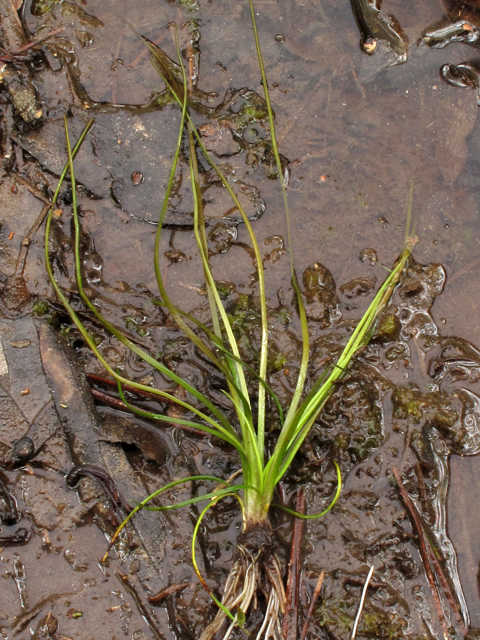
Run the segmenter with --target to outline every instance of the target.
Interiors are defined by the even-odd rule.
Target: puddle
[[[304,482],[308,512],[324,509],[336,487],[331,457],[340,463],[345,483],[338,506],[322,520],[310,522],[304,532],[299,624],[303,622],[320,571],[327,576],[310,626],[311,637],[343,639],[350,635],[366,573],[373,562],[376,569],[357,638],[443,637],[415,536],[407,512],[390,478],[395,466],[433,541],[460,614],[447,621],[463,636],[462,622],[480,628],[478,527],[472,511],[477,490],[480,354],[470,345],[480,345],[478,308],[480,274],[477,97],[471,86],[455,87],[440,78],[440,67],[475,59],[475,50],[457,41],[442,49],[416,45],[424,32],[443,18],[437,1],[426,0],[414,9],[394,0],[384,9],[396,16],[408,41],[408,62],[391,66],[391,52],[377,25],[363,40],[377,39],[373,56],[361,52],[359,31],[349,1],[285,0],[257,3],[258,24],[285,171],[288,165],[293,254],[306,297],[312,344],[311,380],[338,353],[354,321],[359,319],[404,243],[407,196],[412,182],[417,241],[413,262],[394,298],[382,329],[329,403],[282,489],[289,500]],[[141,541],[133,553],[126,537],[106,568],[99,563],[114,529],[112,505],[91,478],[78,495],[64,483],[76,450],[56,413],[47,382],[35,384],[43,375],[37,332],[46,321],[64,333],[89,375],[104,374],[56,301],[45,273],[42,228],[21,245],[53,192],[65,160],[63,117],[66,113],[73,138],[92,116],[96,122],[76,160],[85,278],[90,292],[106,317],[224,407],[220,378],[179,334],[158,305],[152,255],[156,227],[180,119],[136,32],[157,43],[174,61],[176,52],[166,24],[176,22],[188,60],[193,91],[191,111],[207,148],[214,153],[252,221],[264,259],[272,343],[271,384],[285,405],[293,391],[300,358],[299,325],[290,282],[282,199],[271,150],[247,2],[89,0],[82,3],[26,0],[19,15],[25,28],[39,39],[55,31],[28,62],[17,57],[0,92],[2,168],[1,180],[0,279],[2,294],[0,373],[5,410],[0,432],[0,457],[22,519],[13,525],[3,522],[0,537],[22,527],[32,532],[29,543],[1,551],[0,628],[3,638],[131,637],[135,639],[198,637],[215,610],[191,569],[189,546],[194,524],[187,510],[159,515],[144,511],[133,534]],[[151,424],[131,423],[104,399],[111,390],[90,377],[103,418],[95,418],[99,460],[127,471],[123,491],[138,497],[175,478],[204,473],[227,477],[239,467],[232,451],[170,427],[153,437]],[[241,345],[242,357],[256,363],[259,337],[255,273],[246,230],[207,163],[200,167],[212,266]],[[160,263],[168,293],[181,308],[209,320],[201,264],[193,235],[191,193],[185,143],[161,242]],[[225,583],[241,521],[235,503],[227,501],[207,517],[199,545],[202,568],[212,588]],[[70,216],[71,192],[66,182],[59,199],[51,249],[56,276],[76,306]],[[104,356],[133,379],[165,388],[168,382],[86,318]],[[26,44],[9,8],[1,12],[4,47],[13,53]],[[283,565],[288,563],[292,524],[287,516],[272,514]],[[9,465],[12,447],[26,433],[36,454],[31,466]],[[154,606],[144,598],[173,585],[174,590]],[[187,485],[168,499],[188,499],[200,488]],[[152,572],[131,570],[134,561],[147,568],[153,557],[160,559]],[[461,17],[476,32],[474,8]],[[109,439],[98,425],[106,423],[114,435]],[[26,326],[35,307],[36,325]]]

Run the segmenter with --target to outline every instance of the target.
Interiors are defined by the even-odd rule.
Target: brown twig
[[[185,589],[190,586],[189,582],[171,585],[167,587],[155,595],[153,596],[148,596],[149,602],[153,604],[158,604],[160,603],[169,596]]]
[[[31,244],[31,239],[27,236],[22,239],[16,263],[15,272],[15,277],[22,277],[24,273],[25,268],[28,255],[29,248]]]
[[[93,388],[91,388],[91,392],[94,398],[108,406],[135,415],[135,407],[131,408],[126,406],[121,400],[117,398]],[[197,436],[204,437],[209,434],[199,429],[196,429],[187,425],[180,425],[173,422],[161,421],[168,426],[179,428],[187,433]],[[99,381],[117,386],[117,383],[93,374],[86,374],[87,379]],[[160,400],[159,396],[129,387],[123,386],[124,389],[132,391],[141,395],[151,396],[158,401]]]
[[[303,533],[304,519],[296,518],[294,522],[289,569],[286,592],[286,610],[283,623],[283,633],[285,640],[296,640],[298,628],[298,598],[301,563],[301,544]],[[297,512],[303,514],[305,510],[305,500],[303,488],[299,488],[297,495],[295,509]]]
[[[427,535],[426,537],[425,535],[427,551],[429,554],[430,561],[433,566],[436,575],[441,585],[445,595],[450,605],[457,616],[458,621],[465,631],[465,628],[461,614],[458,605],[452,592],[451,588],[431,543]]]
[[[28,191],[38,199],[45,204],[50,206],[53,204],[48,197],[43,194],[38,188],[33,185],[27,180],[21,176],[15,173],[13,175],[16,182],[26,187]]]
[[[29,61],[31,57],[30,53],[23,54],[53,36],[65,30],[65,27],[64,27],[51,32],[44,37],[31,43],[28,43],[20,47],[16,51],[11,52],[0,46],[0,61],[8,63],[16,63]]]
[[[36,220],[23,240],[27,240],[31,241],[32,237],[35,235],[42,225],[47,216],[48,213],[52,205],[49,203],[45,203],[45,204]]]
[[[16,262],[15,271],[15,277],[23,277],[31,241],[33,236],[38,230],[47,215],[51,205],[49,204],[45,204],[40,214],[26,236],[22,238],[19,251]]]
[[[14,55],[21,53],[34,47],[42,43],[52,37],[64,31],[67,27],[62,27],[57,29],[50,32],[41,38],[25,45],[16,50],[13,54]]]
[[[300,636],[300,640],[306,640],[307,635],[311,619],[313,614],[314,608],[318,599],[322,586],[324,578],[324,571],[322,571],[318,579],[307,614],[305,622],[303,626],[302,631]]]
[[[429,556],[425,542],[425,536],[422,524],[420,518],[413,502],[407,492],[396,469],[393,467],[393,473],[404,505],[410,517],[412,525],[418,536],[420,554],[422,558],[427,579],[431,588],[438,617],[445,633],[445,637],[449,636],[445,617],[437,587],[430,563]]]
[[[132,597],[138,609],[146,621],[155,639],[156,640],[164,640],[164,636],[162,631],[159,626],[158,621],[153,614],[153,612],[148,608],[147,604],[144,600],[144,591],[139,582],[138,578],[132,574],[127,575],[122,573],[118,568],[114,571],[115,575]]]
[[[418,460],[415,464],[415,471],[417,476],[418,482],[418,486],[420,502],[423,511],[430,521],[434,515],[432,512],[432,506],[431,502],[428,498],[426,485],[420,463]]]
[[[119,399],[104,393],[94,388],[91,388],[91,392],[93,397],[98,401],[106,405],[111,407],[122,411],[126,411],[130,412],[127,406]]]
[[[424,532],[427,542],[426,547],[436,575],[439,580],[450,605],[458,617],[458,620],[462,626],[464,626],[463,619],[456,600],[452,592],[450,585],[436,554],[428,535]],[[419,480],[419,492],[422,506],[426,511],[429,517],[435,516],[432,512],[432,507],[428,499],[427,492],[420,463],[417,461],[415,467],[417,476]]]
[[[126,385],[121,385],[124,390],[134,394],[154,400],[169,403],[171,402],[167,399],[160,399],[157,394],[152,393]],[[96,374],[87,373],[86,375],[87,379],[91,382],[95,382],[106,386],[110,386],[118,388],[118,383],[114,380],[102,377]]]

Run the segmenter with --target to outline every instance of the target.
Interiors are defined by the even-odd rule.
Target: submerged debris
[[[468,88],[469,87],[475,91],[477,97],[477,101],[480,107],[480,82],[479,78],[480,70],[480,62],[471,61],[458,64],[447,64],[442,66],[440,70],[440,77],[449,84],[456,87]]]
[[[394,60],[390,63],[393,65],[401,64],[407,62],[408,52],[408,40],[395,17],[386,14],[381,11],[381,0],[351,0],[352,9],[361,34],[360,46],[363,51],[369,55],[373,55],[377,48],[379,42],[385,43],[394,55]]]
[[[32,536],[32,531],[28,529],[22,527],[17,529],[14,533],[4,535],[0,533],[0,547],[22,546],[27,544],[30,540]]]
[[[108,494],[116,508],[123,508],[127,513],[132,509],[118,491],[112,478],[104,469],[93,465],[85,464],[86,465],[77,466],[70,470],[66,478],[67,484],[73,488],[78,484],[79,480],[83,477],[92,477],[104,490]]]
[[[2,56],[6,60],[11,60],[3,62],[0,54],[0,88],[2,84],[7,89],[14,108],[25,122],[29,124],[34,124],[40,121],[43,115],[42,105],[39,103],[31,75],[31,71],[26,62],[20,58],[15,59],[15,52],[22,50],[28,42],[21,23],[12,2],[2,2],[0,9],[0,39],[1,47],[11,56]]]

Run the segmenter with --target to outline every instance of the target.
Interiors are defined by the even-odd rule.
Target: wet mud
[[[300,326],[291,288],[279,178],[272,155],[267,114],[255,54],[247,3],[222,1],[64,2],[37,0],[13,3],[0,2],[0,198],[2,205],[0,236],[0,636],[6,639],[131,638],[135,640],[197,638],[217,611],[191,567],[190,543],[199,508],[137,513],[110,551],[107,543],[129,510],[158,487],[182,477],[206,474],[227,478],[240,468],[234,450],[196,432],[156,424],[129,414],[52,291],[45,271],[43,221],[66,159],[64,114],[74,139],[92,116],[95,123],[75,162],[82,230],[81,253],[87,294],[110,321],[223,408],[228,409],[221,377],[177,330],[160,303],[153,270],[153,242],[181,116],[151,64],[139,33],[162,49],[171,79],[178,82],[179,70],[168,24],[176,22],[190,83],[189,108],[207,149],[213,153],[255,227],[266,271],[270,339],[269,382],[285,407],[293,393],[300,360]],[[345,481],[338,504],[323,519],[307,522],[297,537],[296,611],[287,638],[300,638],[321,572],[326,574],[309,622],[308,637],[335,640],[350,638],[367,572],[375,566],[356,638],[410,639],[477,636],[480,623],[479,569],[480,543],[475,506],[479,497],[480,447],[479,199],[478,66],[474,55],[479,33],[477,2],[449,2],[447,10],[430,0],[413,9],[399,2],[285,0],[256,6],[291,209],[294,259],[305,298],[312,350],[308,379],[311,386],[339,353],[404,243],[407,193],[413,180],[417,243],[409,266],[367,349],[357,358],[329,401],[274,499],[294,508],[298,487],[303,487],[306,512],[322,511],[336,491],[335,459]],[[211,265],[244,360],[254,366],[259,358],[260,316],[255,268],[244,225],[207,162],[199,163]],[[206,323],[209,315],[199,255],[193,237],[191,191],[185,140],[161,244],[161,264],[169,296]],[[67,179],[56,204],[49,248],[55,275],[109,363],[132,380],[182,393],[105,331],[80,303],[74,277],[71,187]],[[198,537],[197,559],[210,588],[220,595],[234,557],[241,521],[237,503],[229,497],[210,510]],[[273,509],[272,524],[281,569],[287,577],[294,523],[290,516]],[[156,506],[179,502],[213,489],[214,484],[190,482],[157,497]],[[178,416],[178,407],[127,391],[129,400],[140,408]],[[274,406],[268,408],[269,448],[279,427]],[[263,602],[250,623],[259,625]]]

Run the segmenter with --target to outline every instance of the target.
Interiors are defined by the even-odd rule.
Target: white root
[[[281,640],[282,636],[281,620],[285,604],[285,595],[280,564],[275,554],[265,558],[262,550],[255,554],[240,544],[238,548],[237,558],[227,579],[221,603],[234,614],[239,611],[247,614],[253,601],[255,609],[257,589],[262,592],[267,603],[265,615],[262,625],[256,636],[256,640]],[[227,617],[223,610],[219,610],[215,618],[202,633],[200,640],[212,640],[221,629]],[[228,640],[234,628],[238,626],[236,614],[234,619],[226,630],[223,640]]]
[[[372,577],[374,570],[374,565],[372,565],[367,576],[362,592],[360,601],[351,636],[351,640],[355,640],[358,626],[359,622],[362,612],[367,591],[369,583]]]

